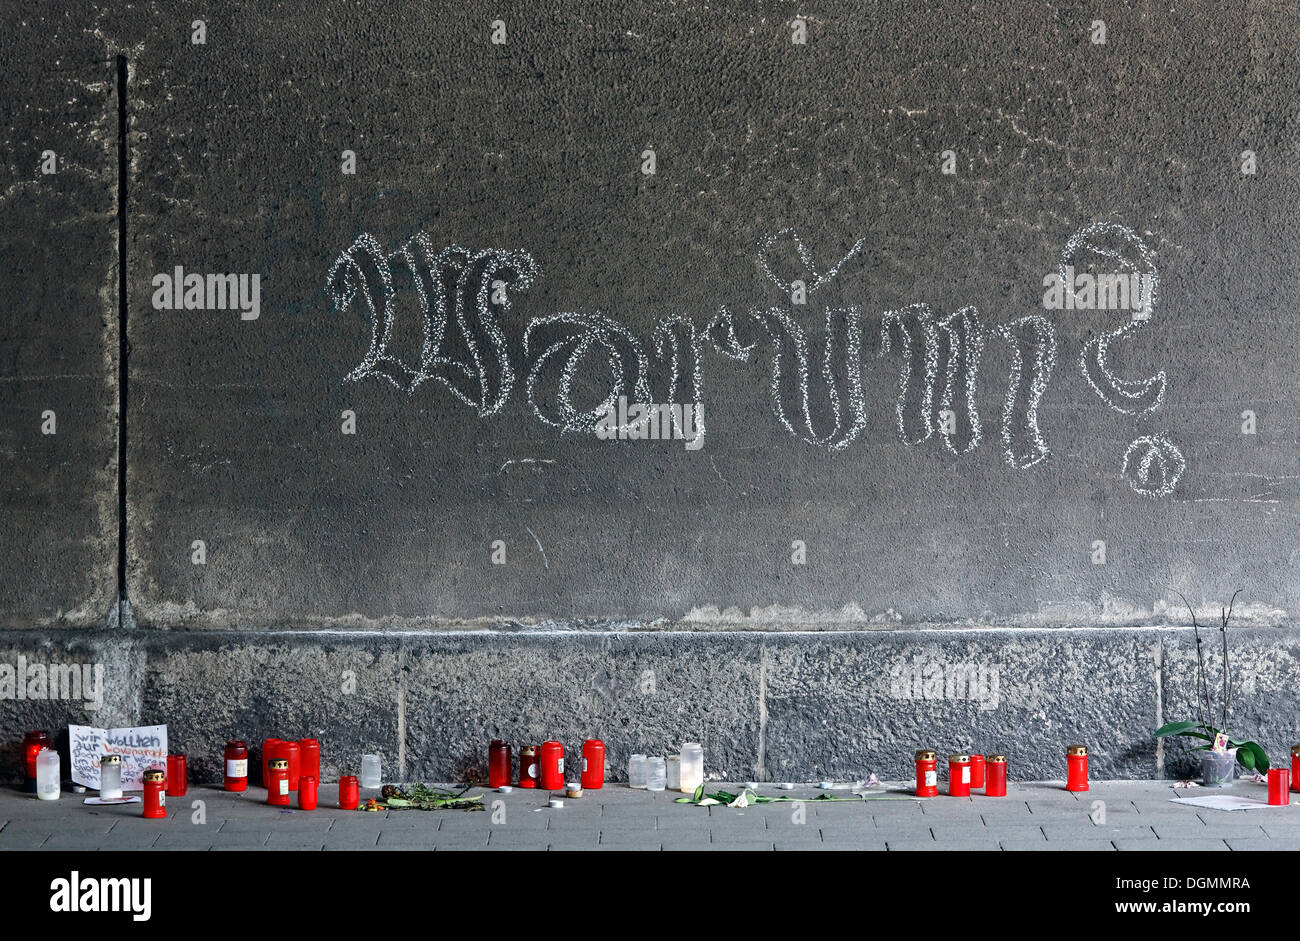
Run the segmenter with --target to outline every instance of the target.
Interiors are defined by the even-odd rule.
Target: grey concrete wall
[[[390,777],[454,780],[485,774],[486,743],[497,736],[521,744],[555,737],[574,750],[593,734],[605,740],[614,779],[625,779],[626,758],[633,752],[674,753],[684,740],[704,744],[710,773],[732,780],[906,779],[915,747],[1006,753],[1016,780],[1062,779],[1066,744],[1089,744],[1091,773],[1098,777],[1195,777],[1198,765],[1183,743],[1158,745],[1149,734],[1166,721],[1194,717],[1194,644],[1184,628],[1058,630],[950,629],[808,632],[553,631],[505,633],[299,632],[67,632],[38,648],[26,631],[0,636],[0,662],[103,662],[105,699],[98,711],[69,701],[5,703],[15,727],[60,727],[72,722],[168,721],[172,748],[187,751],[196,779],[216,780],[225,739],[313,735],[321,739],[327,776],[356,771],[363,751],[382,753]],[[1234,727],[1258,737],[1275,761],[1284,761],[1300,724],[1293,690],[1300,679],[1300,638],[1293,629],[1258,629],[1236,635],[1231,655],[1239,678],[1231,714]]]
[[[1184,773],[1186,760],[1147,738],[1160,719],[1187,716],[1187,645],[1176,588],[1207,613],[1244,586],[1239,725],[1280,757],[1292,739],[1298,512],[1295,361],[1300,133],[1293,10],[1278,2],[1217,11],[938,3],[929,8],[583,3],[556,10],[471,4],[122,6],[88,1],[0,10],[6,72],[0,169],[0,276],[9,310],[0,339],[1,626],[13,660],[95,657],[109,669],[102,716],[168,722],[203,774],[226,737],[311,731],[338,757],[377,747],[412,776],[456,776],[480,761],[487,739],[604,736],[616,754],[701,738],[720,772],[765,778],[902,774],[914,746],[1003,748],[1024,777],[1054,777],[1068,739],[1091,743],[1098,775]],[[475,314],[448,322],[442,353],[466,370],[429,364],[417,389],[399,367],[349,380],[372,344],[366,296],[386,302],[380,280],[335,305],[329,271],[363,233],[392,253],[422,232],[432,245],[525,251],[539,270],[525,289],[513,269],[499,335]],[[699,364],[706,443],[606,441],[546,424],[563,403],[563,362],[582,338],[544,318],[563,312],[605,316],[626,364],[641,350],[655,399],[665,399],[669,365],[653,331],[670,314],[693,324],[699,347],[682,349],[682,377]],[[1125,316],[1042,310],[1042,284],[1070,237],[1096,221],[1122,225],[1154,253],[1132,263],[1162,278],[1154,318],[1108,351],[1116,382],[1164,381],[1158,405],[1125,413],[1093,388],[1080,362]],[[896,424],[900,350],[883,348],[884,312],[924,301],[940,316],[974,305],[984,326],[981,366],[968,369],[981,442],[904,444]],[[259,275],[260,312],[155,309],[153,277],[174,271]],[[790,305],[755,262],[764,238],[796,228],[823,273],[862,238],[861,249],[805,306]],[[998,334],[1031,314],[1050,326],[1056,357],[1036,413],[1044,460],[1013,468],[1034,440],[1024,401],[1004,420],[1008,386],[1035,352]],[[128,57],[127,387],[119,388],[116,56]],[[424,336],[414,277],[394,256],[392,358],[418,365]],[[1151,435],[1166,435],[1186,464],[1166,493],[1146,494],[1124,454]],[[820,376],[826,312],[853,305],[861,318],[829,338],[842,421],[829,446],[798,439],[805,404],[815,435],[830,434],[835,411]],[[0,701],[0,739],[84,715],[62,702]],[[926,690],[971,668],[998,679],[998,701],[903,695],[905,666]],[[614,387],[611,354],[581,356],[568,390],[588,410]],[[782,304],[794,325],[767,337],[746,312]],[[805,399],[797,385],[796,335],[805,338],[812,384]],[[792,18],[806,20],[808,43],[790,42]],[[773,273],[797,277],[787,244]],[[56,151],[59,173],[40,174],[43,150]],[[357,174],[339,172],[342,151],[356,151]],[[45,410],[56,412],[57,435],[40,433]],[[126,428],[125,494],[116,454]]]

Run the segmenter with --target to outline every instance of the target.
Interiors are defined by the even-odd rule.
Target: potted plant
[[[1195,746],[1201,752],[1202,778],[1205,786],[1218,787],[1230,785],[1235,775],[1235,765],[1239,764],[1248,770],[1266,773],[1269,767],[1268,758],[1263,748],[1255,742],[1234,737],[1227,728],[1231,694],[1227,631],[1236,597],[1243,589],[1234,593],[1227,609],[1221,609],[1221,634],[1223,665],[1222,704],[1217,717],[1209,693],[1202,639],[1194,610],[1186,598],[1180,593],[1191,614],[1196,641],[1197,665],[1197,721],[1171,722],[1156,730],[1154,737],[1184,736],[1203,740],[1206,744]]]

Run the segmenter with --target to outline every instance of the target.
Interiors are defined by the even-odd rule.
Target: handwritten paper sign
[[[105,729],[74,725],[69,726],[72,773],[73,782],[98,790],[100,783],[100,759],[106,754],[118,754],[122,756],[122,785],[124,790],[142,790],[142,774],[153,767],[165,768],[167,751],[167,725],[159,725],[129,728]]]

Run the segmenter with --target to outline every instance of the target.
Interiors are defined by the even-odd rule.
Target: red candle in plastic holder
[[[519,778],[518,787],[523,788],[536,788],[538,771],[537,756],[537,749],[532,746],[527,746],[520,752],[519,767]]]
[[[248,768],[248,749],[246,743],[240,740],[232,740],[227,743],[224,753],[225,768],[224,787],[225,791],[241,792],[247,790]]]
[[[971,754],[971,776],[970,785],[972,789],[983,789],[986,785],[985,781],[986,775],[986,765],[985,756],[978,754]]]
[[[167,815],[165,807],[165,786],[166,776],[164,771],[160,769],[148,769],[143,774],[143,795],[142,800],[143,806],[142,817],[150,819],[164,819]]]
[[[1300,743],[1291,747],[1291,790],[1300,791]]]
[[[1007,793],[1007,766],[1005,756],[998,754],[988,756],[986,763],[985,795],[992,797],[1005,797]]]
[[[933,750],[925,749],[916,752],[915,757],[916,779],[916,796],[931,797],[938,795],[937,778],[937,756]]]
[[[268,805],[286,807],[290,805],[289,772],[289,763],[287,759],[281,758],[271,759],[268,767],[267,800]]]
[[[311,775],[304,775],[299,778],[298,797],[298,806],[301,811],[312,811],[317,808],[318,792],[318,782],[316,777]]]
[[[501,740],[492,740],[489,746],[488,787],[497,788],[509,785],[511,781],[512,760],[511,747],[508,743]]]
[[[262,783],[266,787],[269,783],[269,761],[283,757],[279,752],[279,746],[283,741],[277,738],[268,738],[263,741],[261,756]]]
[[[300,751],[300,777],[311,776],[319,782],[321,776],[320,771],[320,742],[313,738],[306,738],[299,741]]]
[[[603,786],[605,766],[605,747],[603,741],[595,739],[590,739],[584,742],[582,753],[582,768],[580,778],[580,782],[583,789],[599,789]]]
[[[345,810],[355,810],[359,802],[359,783],[357,777],[352,775],[346,775],[339,780],[339,808]]]
[[[297,741],[282,741],[279,746],[279,756],[288,761],[288,779],[290,791],[296,791],[301,774],[301,747]]]
[[[44,731],[29,731],[24,738],[23,744],[26,779],[24,790],[30,793],[36,793],[36,779],[37,757],[42,748],[51,747],[48,734]]]
[[[1067,777],[1066,790],[1080,792],[1089,791],[1088,778],[1088,754],[1087,747],[1082,745],[1069,745],[1067,749]]]
[[[185,796],[187,792],[187,760],[184,754],[167,755],[166,780],[166,796],[179,797]]]
[[[970,756],[964,753],[956,753],[949,756],[949,795],[955,797],[970,797]]]
[[[1290,773],[1288,769],[1282,768],[1272,768],[1267,772],[1268,804],[1276,806],[1284,806],[1289,804]]]
[[[564,789],[564,768],[563,747],[560,742],[552,740],[542,743],[538,751],[538,782],[541,789],[556,791]]]

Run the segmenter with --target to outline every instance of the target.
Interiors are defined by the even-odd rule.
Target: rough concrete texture
[[[1089,745],[1094,778],[1199,777],[1180,744],[1158,746],[1149,733],[1165,722],[1186,717],[1187,633],[1171,630],[850,632],[799,634],[636,632],[460,633],[456,634],[125,632],[110,646],[96,633],[30,647],[24,633],[4,635],[0,662],[76,662],[105,657],[105,715],[147,723],[168,722],[171,747],[187,752],[196,781],[219,778],[221,749],[228,738],[242,738],[257,748],[264,737],[318,737],[327,774],[356,772],[362,752],[379,752],[394,777],[431,780],[474,780],[485,772],[487,742],[498,736],[520,746],[555,737],[573,757],[588,736],[605,740],[612,780],[624,780],[630,753],[671,754],[690,739],[704,744],[710,773],[729,780],[802,781],[906,778],[915,748],[1007,753],[1015,780],[1053,780],[1064,776],[1064,747],[1075,742]],[[1296,635],[1289,630],[1239,643],[1232,656],[1243,676],[1256,678],[1234,694],[1231,727],[1261,742],[1275,762],[1284,762],[1300,726],[1293,699]],[[24,728],[61,726],[91,718],[79,704],[5,702],[14,738]]]
[[[786,623],[826,620],[847,626],[969,619],[1068,625],[1162,620],[1169,585],[1207,602],[1246,584],[1257,615],[1278,620],[1297,606],[1296,388],[1287,351],[1300,341],[1294,306],[1297,185],[1293,23],[1281,4],[1214,12],[1114,8],[1104,46],[1088,39],[1096,10],[939,2],[928,11],[766,3],[739,9],[597,2],[550,10],[404,2],[387,6],[210,4],[205,45],[190,44],[191,12],[124,12],[107,28],[133,52],[131,321],[130,594],[142,624],[226,628],[443,626],[463,619],[713,622],[708,613],[780,607]],[[602,441],[539,421],[559,414],[562,366],[582,341],[554,324],[523,342],[529,324],[558,312],[603,313],[638,338],[657,402],[667,394],[651,331],[668,314],[690,318],[700,338],[717,313],[788,303],[755,263],[761,239],[793,226],[824,273],[862,237],[863,253],[790,315],[807,340],[815,434],[834,426],[818,360],[828,308],[861,306],[863,431],[842,451],[798,441],[774,415],[768,342],[753,324],[737,324],[738,343],[759,342],[747,364],[727,358],[715,329],[699,354],[707,442]],[[423,231],[432,244],[527,250],[541,269],[527,290],[511,284],[499,330],[451,317],[442,352],[472,365],[443,377],[478,405],[461,402],[436,375],[410,391],[406,372],[346,381],[371,346],[367,297],[386,303],[377,273],[341,312],[332,309],[329,268],[365,232],[391,253]],[[1015,351],[989,332],[975,386],[984,442],[961,457],[933,438],[907,447],[896,429],[899,350],[880,356],[882,313],[924,301],[941,316],[974,304],[990,331],[1037,312],[1055,329],[1057,361],[1038,413],[1048,458],[1023,470],[1007,466],[1000,423]],[[1123,415],[1091,389],[1079,365],[1089,342],[1128,322],[1125,312],[1044,311],[1042,282],[1070,236],[1098,219],[1126,224],[1156,252],[1161,292],[1152,322],[1110,345],[1106,366],[1125,382],[1166,375],[1168,390],[1153,410]],[[261,316],[245,322],[236,310],[153,310],[154,275],[184,270],[261,274]],[[1139,495],[1122,471],[1129,443],[1163,431],[1188,464],[1170,497]],[[397,259],[390,358],[419,365],[424,334],[415,283]],[[575,409],[593,409],[614,385],[612,353],[578,355],[571,388]],[[842,414],[852,407],[847,337],[831,341]],[[804,413],[797,388],[780,382],[783,412],[797,429]],[[790,42],[793,16],[807,17],[809,43]],[[1244,176],[1237,155],[1256,150],[1259,172]],[[1239,433],[1245,409],[1257,413],[1256,435]],[[356,151],[357,174],[341,173],[342,151]],[[806,543],[808,564],[791,565],[793,541]],[[632,341],[616,340],[617,355],[632,369]],[[792,279],[786,244],[772,270]],[[494,19],[506,22],[506,44],[489,40]],[[192,565],[193,541],[206,542],[206,565]],[[656,151],[656,174],[641,173],[644,150]],[[356,435],[342,434],[343,411],[356,412]],[[943,151],[955,152],[955,176],[940,172]],[[492,565],[493,541],[505,542],[506,564]],[[1106,541],[1106,564],[1093,564],[1095,540]]]
[[[717,773],[739,778],[903,775],[913,747],[1004,749],[1023,777],[1059,777],[1064,744],[1087,741],[1096,775],[1188,774],[1188,755],[1144,736],[1164,719],[1190,717],[1188,643],[1173,588],[1207,611],[1244,585],[1243,679],[1231,723],[1280,758],[1297,734],[1294,612],[1300,599],[1294,372],[1300,80],[1292,10],[1277,1],[1218,11],[935,3],[922,15],[903,7],[581,3],[557,12],[466,4],[211,3],[202,10],[86,2],[0,9],[8,92],[2,103],[0,277],[11,310],[0,337],[0,568],[0,653],[65,661],[95,654],[109,670],[103,715],[114,721],[167,721],[200,776],[211,776],[224,738],[317,734],[332,772],[373,748],[414,776],[454,777],[473,770],[489,737],[605,736],[615,757],[702,739]],[[1111,342],[1105,366],[1120,391],[1162,376],[1166,392],[1139,407],[1099,394],[1081,363],[1125,314],[1044,311],[1041,286],[1069,237],[1095,221],[1122,223],[1154,251],[1161,293],[1151,322]],[[985,326],[981,366],[964,370],[983,436],[973,449],[968,409],[956,442],[901,443],[897,420],[901,343],[884,350],[884,312],[924,302],[940,316],[972,305]],[[350,283],[328,273],[363,233],[391,254],[422,232],[431,244],[528,251],[540,270],[529,287],[502,269],[509,309],[449,317],[435,357],[412,271],[394,257],[388,363],[366,360],[386,289],[362,253]],[[708,430],[700,451],[673,441],[604,441],[545,421],[599,405],[641,352],[655,400],[699,398]],[[126,518],[117,518],[116,55],[129,59],[128,432]],[[1036,442],[1026,408],[1002,419],[1008,389],[1036,357],[998,332],[1033,314],[1055,335],[1055,365],[1036,412],[1044,460],[1012,468]],[[260,310],[154,309],[155,275],[185,272],[259,276]],[[787,227],[800,232],[819,272],[863,246],[805,305],[790,305],[756,263],[761,241]],[[1165,496],[1138,493],[1128,446],[1167,433],[1187,465]],[[0,701],[1,737],[89,719],[83,703]],[[786,305],[778,379],[772,342],[743,312]],[[655,327],[672,314],[681,342],[677,392]],[[603,340],[543,319],[562,312],[605,316]],[[128,605],[115,606],[116,533],[125,532]],[[828,311],[858,306],[862,334],[826,329]],[[807,277],[785,243],[773,277]],[[808,349],[809,390],[796,383],[798,349]],[[56,151],[59,174],[39,175],[42,150]],[[808,43],[790,42],[794,16],[806,20]],[[56,412],[58,435],[40,434],[43,410]],[[1106,17],[1107,43],[1089,41],[1095,18]],[[825,348],[837,400],[821,385]],[[473,295],[481,271],[448,292]]]
[[[21,4],[0,10],[0,54],[9,65],[0,107],[0,286],[5,311],[0,323],[0,573],[0,627],[86,626],[103,624],[117,598],[118,245],[116,224],[117,100],[111,62],[102,43],[69,22],[57,28],[41,17],[22,22]]]

